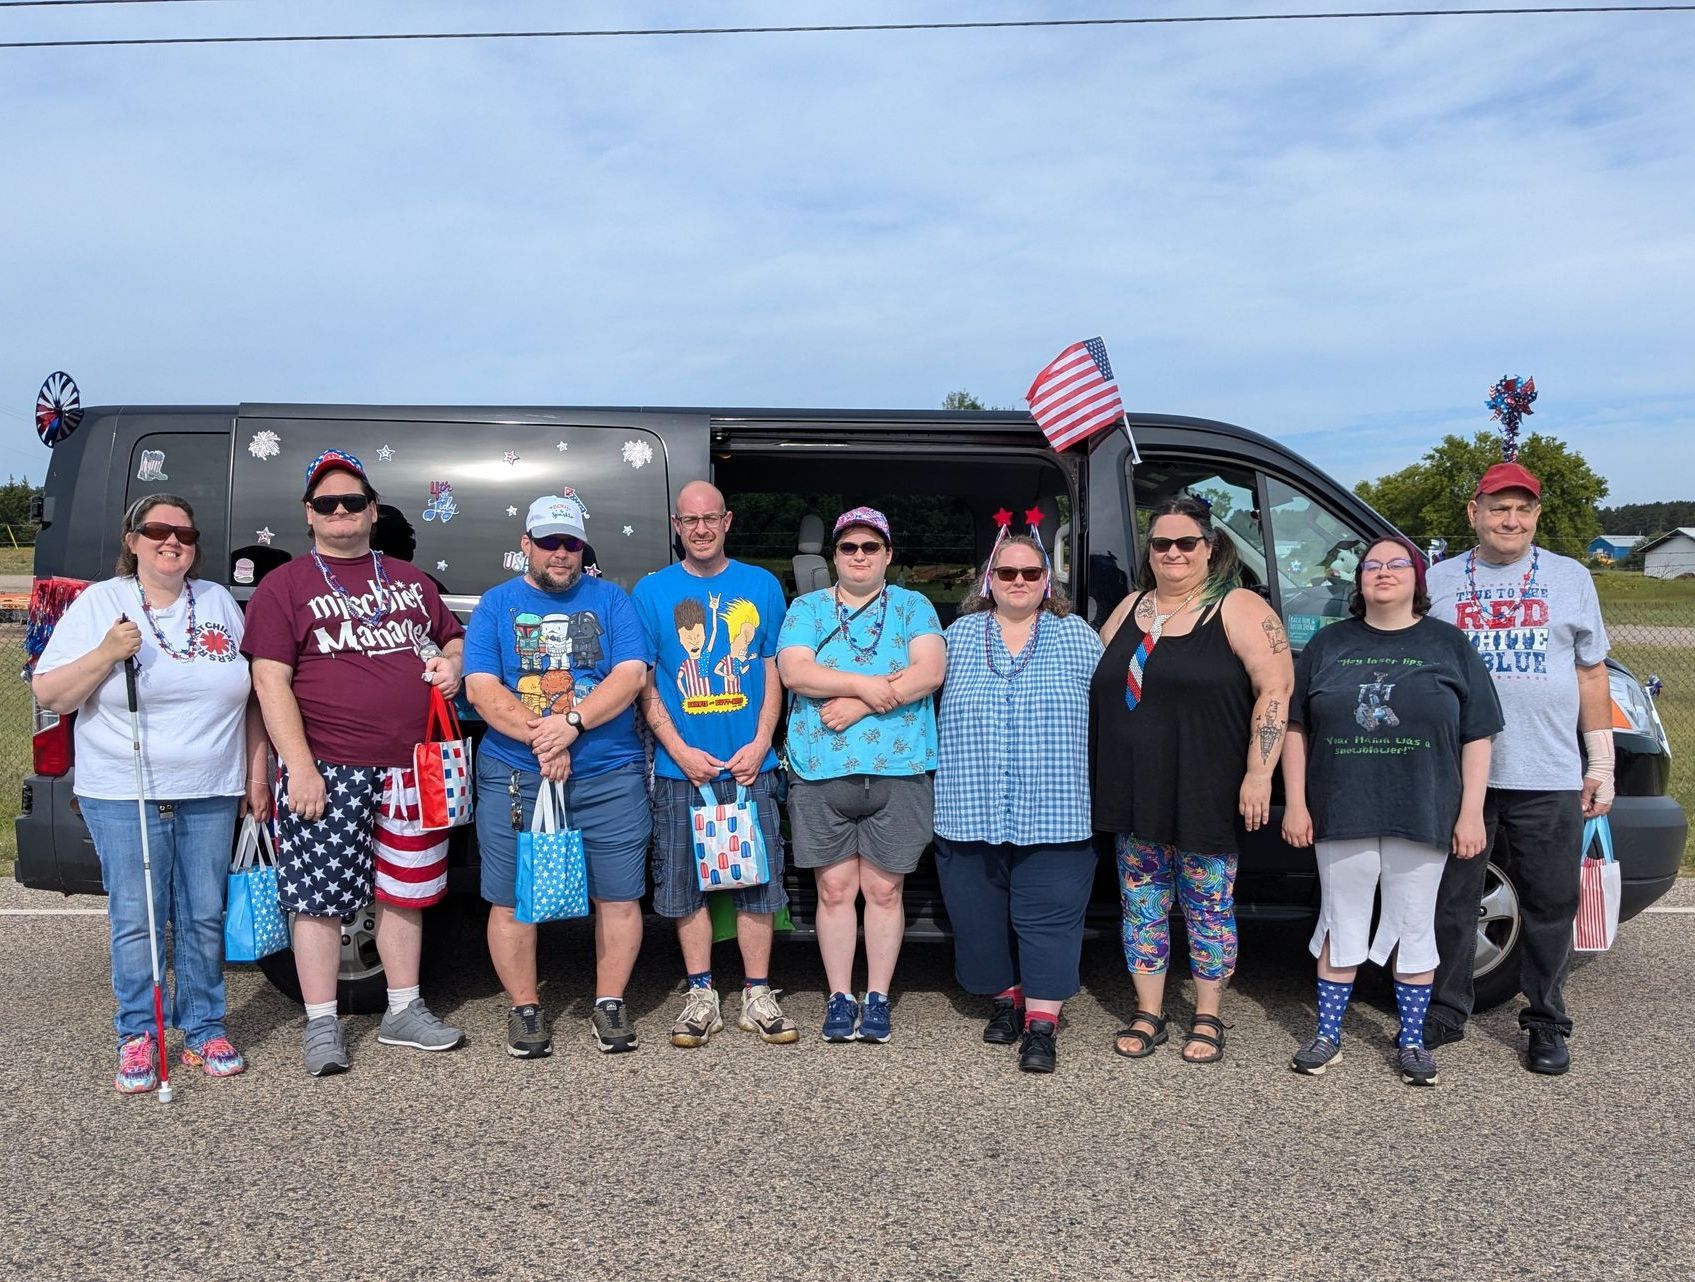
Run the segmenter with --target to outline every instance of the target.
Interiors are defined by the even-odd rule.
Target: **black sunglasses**
[[[152,541],[161,543],[174,535],[184,547],[193,547],[200,537],[200,531],[192,526],[183,526],[161,522],[148,521],[134,527],[134,532]]]
[[[350,515],[364,512],[370,504],[370,499],[362,493],[355,492],[346,494],[322,495],[309,499],[308,504],[315,513],[324,516],[329,516],[335,513],[338,506],[343,507]]]
[[[1163,554],[1175,546],[1185,554],[1191,553],[1201,544],[1207,541],[1204,536],[1185,536],[1174,538],[1160,536],[1148,538],[1149,545],[1153,552]]]
[[[534,546],[548,552],[556,551],[561,548],[572,553],[580,553],[586,545],[583,540],[569,535],[549,535],[543,536],[529,535],[530,541]]]
[[[1024,581],[1031,583],[1039,582],[1046,572],[1045,568],[1029,566],[1022,567],[1000,566],[993,570],[994,578],[1003,583],[1011,583],[1016,579],[1022,577]]]
[[[858,543],[844,541],[836,544],[836,551],[843,556],[851,556],[857,553],[862,553],[867,556],[873,556],[884,550],[885,545],[877,541]]]

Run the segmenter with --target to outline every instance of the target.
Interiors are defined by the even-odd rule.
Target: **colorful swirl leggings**
[[[1174,846],[1151,843],[1121,833],[1115,838],[1122,911],[1122,938],[1127,967],[1133,973],[1160,974],[1168,970],[1170,949],[1169,915],[1173,904],[1174,882],[1186,923],[1192,973],[1197,979],[1226,980],[1234,973],[1238,947],[1233,893],[1238,861],[1236,854],[1210,855],[1182,851]]]

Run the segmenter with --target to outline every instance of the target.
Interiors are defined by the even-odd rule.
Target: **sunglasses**
[[[1149,538],[1148,543],[1153,552],[1162,554],[1168,552],[1174,546],[1186,554],[1191,553],[1201,544],[1207,541],[1204,536],[1184,536],[1175,538],[1159,536]]]
[[[1413,563],[1410,559],[1403,557],[1383,561],[1368,559],[1360,562],[1360,570],[1365,573],[1371,573],[1386,570],[1393,572],[1400,572],[1412,569]]]
[[[530,541],[534,546],[548,552],[553,552],[562,548],[569,553],[580,553],[586,545],[583,540],[567,535],[551,535],[543,536],[529,535]]]
[[[174,535],[184,547],[193,547],[200,537],[200,532],[195,527],[148,521],[136,526],[132,532],[136,533],[152,541],[161,543]]]
[[[308,500],[308,505],[317,515],[328,516],[334,514],[339,506],[351,514],[363,513],[370,504],[370,499],[362,493],[354,493],[318,496]]]
[[[883,551],[885,546],[882,542],[873,541],[859,543],[844,541],[836,544],[836,551],[842,556],[851,556],[857,553],[861,553],[866,556],[873,556]]]
[[[1034,583],[1039,582],[1046,572],[1044,568],[1031,566],[1019,567],[1002,566],[994,569],[993,574],[996,579],[1003,583],[1010,583],[1021,577],[1025,582]]]

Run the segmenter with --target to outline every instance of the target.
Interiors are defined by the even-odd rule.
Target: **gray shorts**
[[[932,837],[933,779],[930,775],[888,776],[858,774],[816,782],[795,778],[791,785],[789,806],[794,864],[802,868],[823,868],[857,854],[886,871],[903,875],[913,871]]]

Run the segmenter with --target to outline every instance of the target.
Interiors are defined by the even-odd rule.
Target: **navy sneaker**
[[[859,1005],[851,995],[838,992],[832,994],[828,1000],[822,1031],[823,1039],[829,1042],[849,1042],[854,1040],[859,1016]]]
[[[867,992],[864,997],[858,1035],[859,1040],[880,1043],[888,1042],[892,1033],[889,999],[885,993]]]

